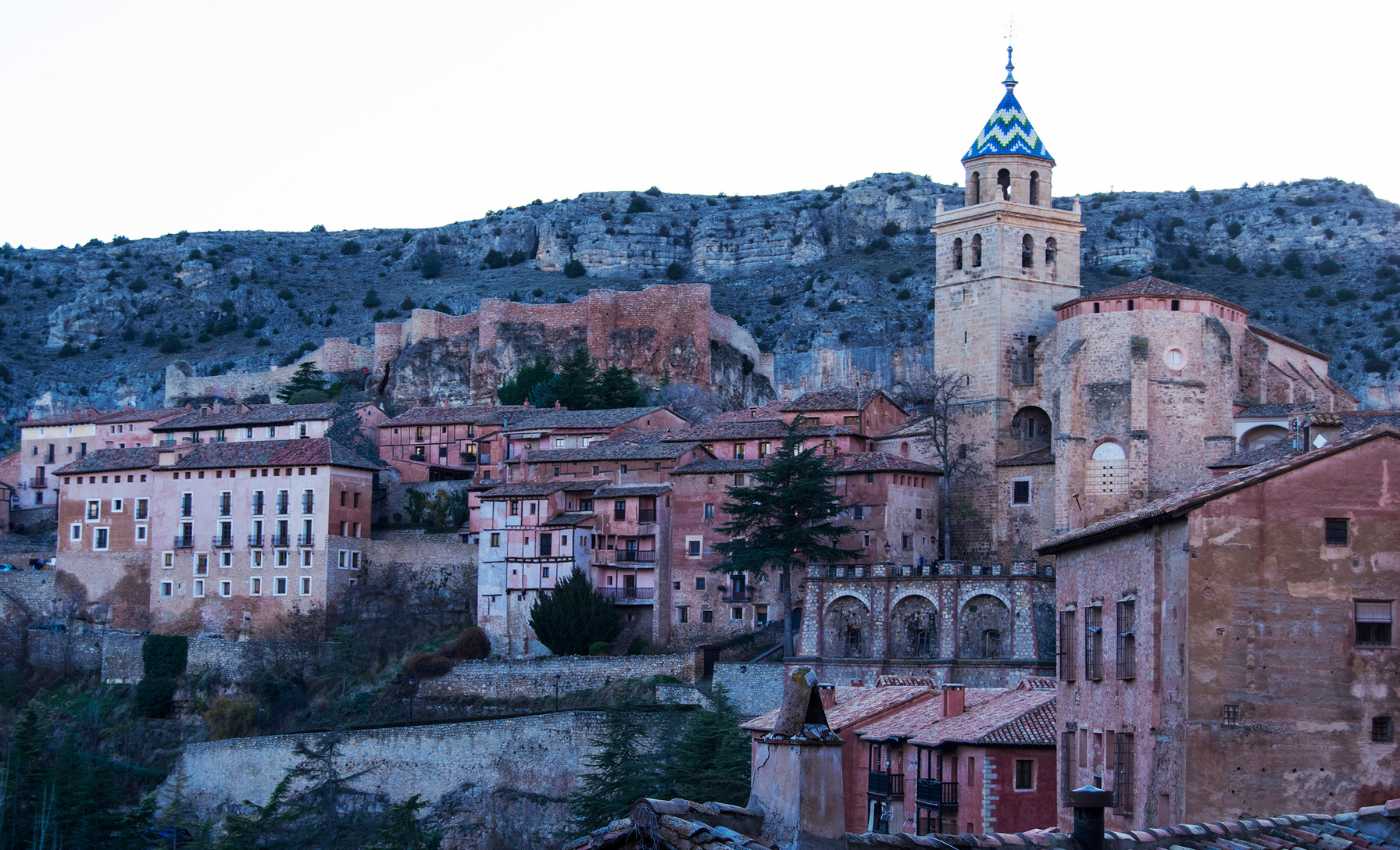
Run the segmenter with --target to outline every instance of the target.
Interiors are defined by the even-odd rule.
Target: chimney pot
[[[837,702],[836,695],[835,686],[827,683],[822,683],[817,685],[819,695],[823,708],[829,709],[835,706]]]
[[[1068,797],[1069,804],[1073,809],[1073,824],[1072,835],[1075,846],[1080,850],[1104,850],[1104,809],[1112,803],[1113,794],[1093,785],[1085,785],[1070,791]]]
[[[964,713],[966,701],[965,685],[953,683],[945,683],[942,688],[943,708],[943,716],[948,719]]]

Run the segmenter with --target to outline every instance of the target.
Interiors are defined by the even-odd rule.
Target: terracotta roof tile
[[[469,405],[467,406],[420,406],[411,409],[382,423],[379,427],[395,427],[425,425],[458,424],[500,425],[506,415],[513,415],[531,409],[520,405]]]
[[[913,701],[927,698],[935,693],[929,686],[913,686],[865,687],[835,687],[835,704],[826,709],[827,722],[831,729],[838,732],[844,728],[865,722],[877,715]],[[774,709],[745,723],[742,728],[752,731],[767,732],[772,730],[780,709]]]
[[[1085,295],[1054,305],[1056,310],[1078,303],[1139,297],[1149,297],[1210,300],[1237,310],[1246,315],[1250,312],[1244,307],[1207,292],[1148,275],[1138,279]]]
[[[19,427],[36,427],[75,424],[84,424],[94,422],[103,415],[102,411],[92,407],[74,409],[37,418],[31,417],[17,423]]]
[[[851,387],[838,387],[807,392],[781,408],[785,412],[811,412],[849,410],[860,411],[876,396],[883,396],[892,404],[901,409],[900,405],[883,390],[869,390]]]
[[[146,469],[155,466],[158,460],[159,449],[147,446],[136,447],[103,449],[95,451],[56,470],[51,474],[57,476],[80,473],[106,472],[116,470]]]
[[[152,431],[174,431],[279,424],[301,421],[331,419],[339,412],[340,405],[334,401],[321,403],[293,405],[281,404],[243,405],[229,405],[216,410],[199,410],[168,420],[152,428]]]
[[[531,409],[508,417],[507,425],[510,432],[566,428],[600,428],[609,429],[619,427],[651,414],[670,410],[662,406],[601,409],[597,410]]]
[[[191,409],[187,406],[179,407],[153,409],[125,408],[105,413],[99,417],[95,421],[100,424],[130,423],[148,421],[161,421],[181,415],[189,413]]]
[[[322,438],[201,443],[193,448],[169,468],[178,469],[266,466],[326,465],[373,470],[382,469],[382,464],[368,459],[332,439]]]
[[[585,447],[552,449],[533,449],[513,461],[528,463],[549,463],[606,460],[675,460],[695,447],[696,443],[665,442],[657,440],[618,440],[599,440]]]
[[[483,492],[480,498],[488,500],[523,497],[542,497],[565,491],[586,491],[590,492],[610,482],[603,479],[555,479],[550,481],[536,482],[520,482],[497,485]]]

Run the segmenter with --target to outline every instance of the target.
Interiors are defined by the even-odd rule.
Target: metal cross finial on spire
[[[1014,89],[1017,83],[1013,76],[1014,66],[1012,60],[1013,47],[1009,43],[1007,47],[1008,59],[1006,67],[1007,74],[1005,79],[1004,84],[1008,90]]]

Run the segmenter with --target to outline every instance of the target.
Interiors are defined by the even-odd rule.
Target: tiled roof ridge
[[[1339,838],[1338,832],[1358,833],[1353,824],[1366,819],[1380,817],[1400,822],[1400,799],[1392,799],[1382,804],[1362,807],[1355,812],[1294,814],[1188,823],[1129,831],[1104,831],[1104,849],[1111,850],[1184,847],[1190,850],[1239,847],[1241,840],[1253,836],[1281,838],[1288,847],[1305,847],[1316,841],[1321,847],[1342,850],[1352,846],[1359,848],[1395,847],[1393,840],[1378,841],[1366,836],[1359,842],[1346,837],[1334,843],[1321,841],[1325,837]],[[1033,829],[1018,833],[942,834],[933,838],[908,834],[847,833],[846,847],[929,848],[934,847],[983,850],[996,847],[1038,847],[1071,848],[1076,846],[1071,834],[1052,829]],[[1399,822],[1391,829],[1400,830]]]
[[[1239,311],[1247,317],[1249,313],[1248,308],[1219,296],[1149,274],[1096,292],[1084,294],[1054,305],[1054,309],[1058,310],[1071,305],[1089,301],[1119,299],[1133,297],[1183,298],[1209,300]]]

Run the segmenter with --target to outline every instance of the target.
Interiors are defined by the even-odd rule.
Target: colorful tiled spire
[[[1013,75],[1012,48],[1008,46],[1007,74],[1003,84],[1006,88],[1006,93],[963,159],[965,161],[979,157],[993,155],[1022,155],[1054,162],[1012,91],[1017,83]]]

